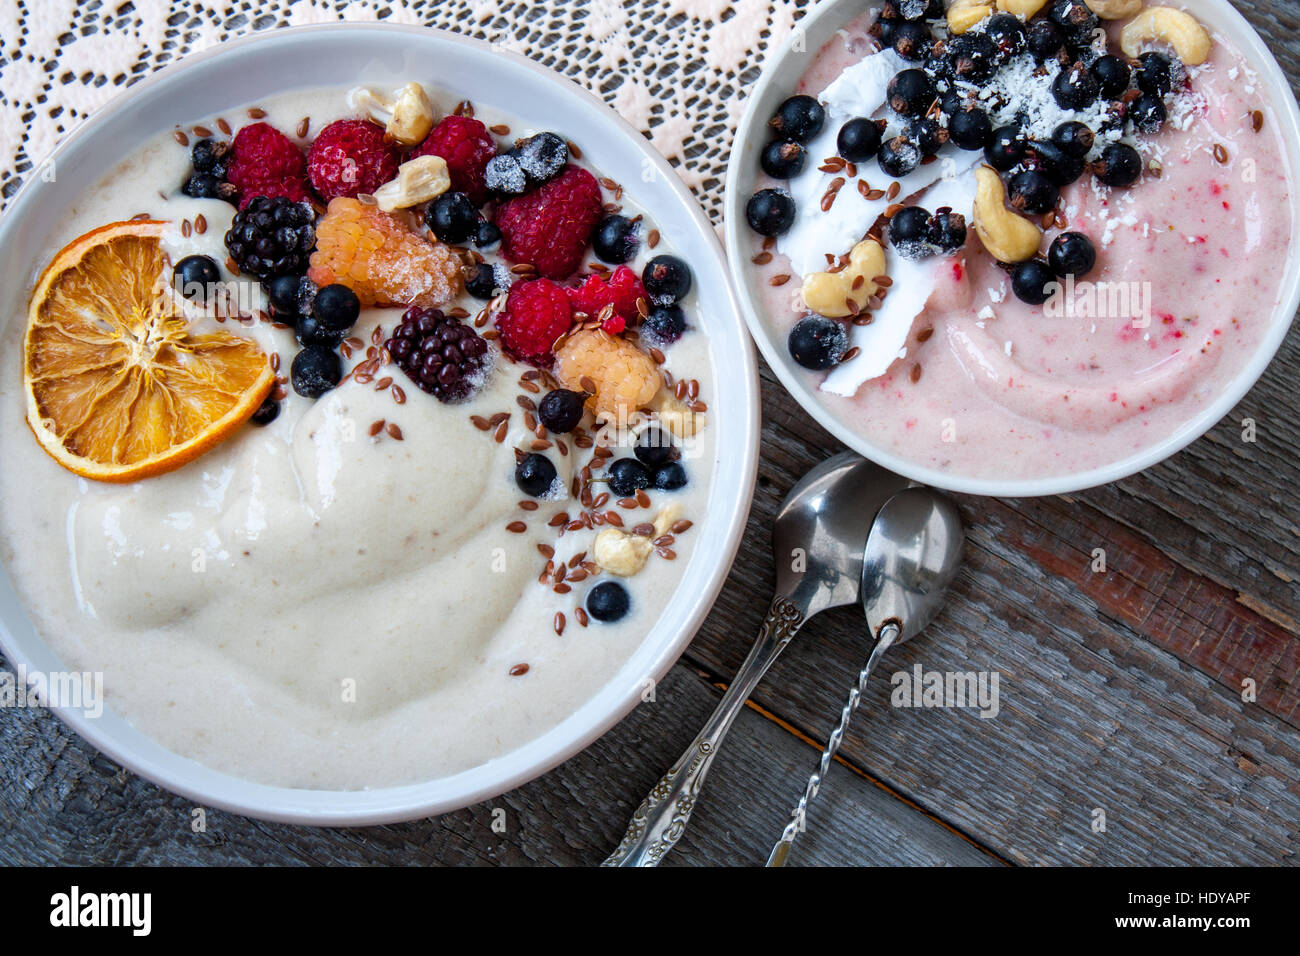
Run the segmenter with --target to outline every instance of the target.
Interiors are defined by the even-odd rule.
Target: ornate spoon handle
[[[807,806],[817,794],[833,759],[841,744],[852,717],[858,706],[868,680],[878,662],[890,648],[901,632],[897,623],[889,622],[881,628],[879,637],[866,665],[860,672],[857,683],[851,690],[841,713],[839,724],[832,732],[824,749],[817,770],[810,776],[805,792],[793,812],[792,819],[773,848],[767,862],[768,867],[783,866],[795,839],[806,827]]]
[[[723,739],[755,686],[804,623],[805,612],[792,600],[779,596],[773,601],[756,642],[715,711],[699,734],[676,763],[649,793],[634,813],[620,845],[602,865],[608,866],[656,866],[683,834],[712,761]]]

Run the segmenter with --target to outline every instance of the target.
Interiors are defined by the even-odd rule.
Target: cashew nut
[[[1046,4],[1048,0],[998,0],[997,6],[1000,11],[1011,13],[1022,17],[1027,20],[1037,14]]]
[[[948,27],[950,32],[955,35],[962,34],[992,14],[992,3],[987,0],[953,0],[946,13]]]
[[[1024,261],[1036,255],[1041,239],[1041,233],[1035,224],[1009,209],[1005,203],[1005,188],[999,173],[987,166],[981,166],[975,170],[977,188],[973,206],[973,221],[975,229],[986,249],[999,261],[1011,263]]]
[[[450,189],[450,179],[446,162],[442,157],[430,155],[413,158],[401,165],[396,178],[377,189],[373,195],[379,208],[389,212],[414,206],[431,200]]]
[[[873,279],[886,274],[884,250],[873,238],[860,241],[851,251],[848,265],[840,271],[812,273],[804,277],[802,295],[807,307],[824,316],[834,318],[857,314],[865,303],[879,290]]]
[[[688,438],[703,430],[707,423],[707,417],[704,413],[694,412],[683,402],[677,399],[670,391],[662,389],[651,405],[656,409],[660,422],[679,438]]]
[[[1141,0],[1084,0],[1085,5],[1102,20],[1117,20],[1130,18],[1140,10],[1143,4]]]
[[[370,119],[383,126],[390,137],[402,145],[417,145],[425,139],[434,125],[434,109],[424,89],[419,83],[411,82],[400,89],[395,96],[389,97],[367,88],[356,88],[349,93],[348,100],[350,106],[367,114]]]
[[[1121,48],[1126,55],[1135,57],[1139,55],[1148,41],[1161,41],[1172,48],[1184,64],[1193,66],[1203,63],[1209,55],[1211,41],[1204,27],[1191,15],[1174,7],[1147,7],[1122,28],[1120,39]]]
[[[653,548],[653,540],[668,532],[680,513],[680,506],[670,505],[662,509],[654,521],[654,534],[649,536],[629,533],[617,528],[607,528],[598,533],[593,543],[592,554],[595,561],[604,571],[618,576],[629,577],[639,572],[644,566]]]

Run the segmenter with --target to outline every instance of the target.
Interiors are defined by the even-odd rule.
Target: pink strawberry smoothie
[[[1009,275],[982,246],[973,228],[961,252],[924,261],[935,286],[912,325],[904,356],[847,395],[827,391],[824,372],[805,372],[823,406],[847,427],[912,463],[971,478],[1035,478],[1079,472],[1112,464],[1171,436],[1222,392],[1253,355],[1277,308],[1292,232],[1294,188],[1274,109],[1262,98],[1262,84],[1235,49],[1216,36],[1208,61],[1189,70],[1187,90],[1175,97],[1165,129],[1136,143],[1148,165],[1139,181],[1127,188],[1101,187],[1089,173],[1062,190],[1060,205],[1068,230],[1085,233],[1097,248],[1097,267],[1044,305],[1028,305],[1012,295]],[[817,54],[795,91],[817,95],[845,70],[879,47],[866,33],[875,11],[852,23]],[[807,311],[799,295],[800,277],[778,245],[763,275],[795,274],[789,283],[762,286],[766,317],[781,339]],[[1042,249],[1063,227],[1047,228]]]

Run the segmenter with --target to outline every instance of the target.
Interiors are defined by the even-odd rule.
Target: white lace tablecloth
[[[591,89],[642,131],[671,163],[717,221],[726,161],[747,92],[765,60],[803,14],[807,0],[552,0],[544,4],[514,0],[392,0],[373,2],[330,0],[214,0],[204,3],[139,0],[92,5],[79,0],[0,0],[0,209],[49,152],[86,117],[133,82],[189,54],[234,37],[294,25],[335,21],[384,21],[438,27],[483,39],[522,53]]]

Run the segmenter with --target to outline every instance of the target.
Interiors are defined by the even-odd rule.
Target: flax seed
[[[892,201],[895,197],[896,198],[901,188],[899,183],[896,181],[890,184],[884,195]]]
[[[253,107],[255,108],[250,108],[246,111],[246,115],[251,119],[258,120],[265,118],[267,114],[264,109]]]
[[[654,539],[652,544],[657,547],[667,547],[675,543],[675,539],[673,535],[669,534],[664,534]]]
[[[222,134],[228,136],[231,134],[232,130],[228,122],[223,118],[219,117],[216,121],[216,125]]]
[[[693,526],[693,522],[685,519],[677,520],[670,528],[670,531],[675,534],[680,534],[688,530]]]
[[[403,434],[399,426],[394,423],[388,423],[386,427],[386,431],[394,440],[401,441],[403,440]]]
[[[376,383],[375,390],[378,391],[383,391],[393,384],[393,379],[389,376],[382,378]]]
[[[189,138],[183,131],[178,128],[173,131],[173,137],[178,144],[183,147],[188,147],[189,143]]]
[[[552,447],[552,443],[550,441],[543,439],[535,439],[530,442],[531,449],[535,451],[543,451]]]
[[[769,283],[771,286],[778,287],[782,286],[790,280],[791,275],[787,274],[780,274],[774,276],[769,279]]]
[[[651,503],[649,496],[643,489],[638,489],[635,494],[635,500],[637,505],[643,508],[649,508]]]
[[[656,548],[656,553],[666,560],[673,560],[677,557],[676,552],[669,548]]]
[[[182,236],[186,238],[190,237],[192,233],[192,226],[188,218],[182,221],[181,230]]]
[[[524,395],[516,396],[516,404],[521,408],[527,411],[536,411],[537,407],[536,403],[531,399]]]
[[[525,522],[517,520],[506,525],[506,530],[512,533],[522,533],[527,530],[527,526]]]
[[[272,398],[277,401],[281,401],[285,399],[288,393],[282,385],[277,385],[272,393]]]
[[[1252,124],[1253,131],[1257,133],[1260,132],[1264,124],[1264,115],[1261,110],[1257,109],[1252,111],[1250,115]]]
[[[602,492],[596,496],[592,502],[592,507],[598,509],[602,508],[610,499],[610,492]]]
[[[1229,157],[1227,149],[1221,144],[1216,143],[1213,148],[1213,155],[1215,160],[1221,164],[1227,164]]]
[[[917,340],[919,344],[929,340],[932,336],[934,331],[933,327],[927,327],[927,328],[920,330],[917,335]]]
[[[555,553],[553,548],[551,546],[544,543],[538,543],[536,547],[539,553],[546,558],[553,558]]]
[[[622,517],[612,510],[604,512],[604,519],[609,524],[620,528],[624,525]]]
[[[846,362],[850,361],[858,356],[861,351],[859,347],[855,346],[845,352],[841,361]]]
[[[647,246],[650,250],[656,248],[660,241],[660,232],[656,229],[651,229],[647,236]]]
[[[508,423],[502,422],[497,428],[494,434],[494,440],[498,443],[503,443],[506,437],[508,430]]]
[[[565,615],[561,612],[556,612],[553,621],[553,627],[557,634],[562,636],[564,631],[566,622]]]
[[[393,385],[391,393],[393,399],[396,404],[401,405],[405,403],[406,399],[406,395],[403,389],[397,385]]]
[[[548,526],[553,527],[561,526],[569,522],[569,518],[568,514],[564,512],[560,512],[553,516],[548,522]]]
[[[520,664],[513,665],[508,672],[510,676],[522,676],[528,673],[530,666],[526,663],[518,663]]]
[[[581,160],[583,155],[579,147],[571,141],[567,141],[568,148],[574,159]]]
[[[916,363],[911,368],[909,372],[909,378],[912,383],[918,382],[922,374],[922,367],[920,363]]]
[[[490,426],[496,426],[511,419],[510,413],[506,412],[499,412],[492,415],[488,420]]]
[[[539,508],[539,504],[536,501],[525,499],[518,502],[518,506],[523,510],[528,511],[535,511]]]
[[[587,613],[582,607],[577,607],[574,612],[574,615],[581,627],[588,627],[589,619]]]
[[[708,406],[702,401],[693,401],[687,407],[692,411],[698,413],[706,412]]]
[[[769,250],[775,247],[776,243],[776,238],[772,236],[764,237],[762,244],[762,249]]]
[[[570,593],[572,589],[569,584],[561,582],[555,584],[552,590],[558,594],[565,594]]]
[[[210,138],[212,134],[211,130],[204,126],[200,125],[196,125],[191,129],[194,135],[200,138]]]
[[[489,127],[490,131],[499,136],[506,136],[510,134],[510,127],[504,124],[497,124]]]
[[[369,435],[373,437],[377,436],[383,429],[385,424],[385,420],[381,419],[372,423],[369,428]]]

